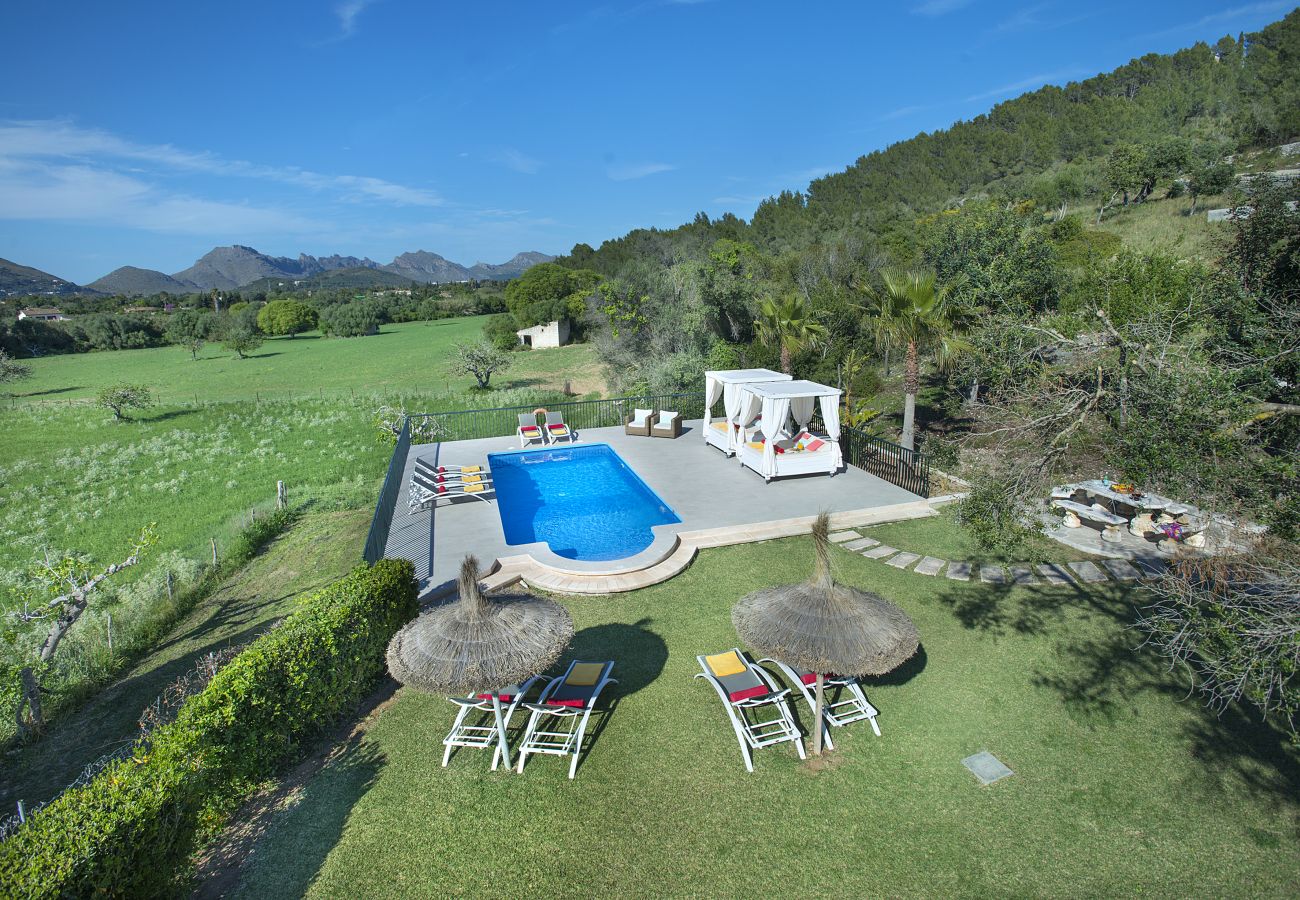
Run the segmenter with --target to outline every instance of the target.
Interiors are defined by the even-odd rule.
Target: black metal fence
[[[841,429],[841,448],[846,462],[922,497],[928,497],[930,489],[930,469],[928,461],[920,451],[910,450],[853,428],[846,427]]]
[[[384,557],[393,515],[402,487],[402,482],[411,439],[410,419],[403,421],[397,439],[377,504],[365,545],[363,556],[366,562],[373,563]]]
[[[546,405],[548,411],[562,413],[566,423],[576,430],[622,426],[636,408],[651,408],[679,412],[687,419],[703,418],[705,401],[701,392],[687,394],[654,395],[556,403]],[[419,433],[419,423],[428,423],[434,430],[428,439],[434,441],[466,440],[514,434],[519,426],[519,415],[525,415],[533,422],[534,406],[510,407],[412,415],[410,419]]]

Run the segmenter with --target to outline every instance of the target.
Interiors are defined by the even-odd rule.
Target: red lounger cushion
[[[809,451],[815,451],[824,446],[825,442],[819,439],[809,442],[804,448]]]
[[[767,694],[770,690],[765,686],[760,685],[732,692],[729,695],[729,699],[733,702],[737,702]]]
[[[567,430],[567,426],[563,424],[552,424],[548,426],[551,431],[562,431]]]
[[[533,434],[541,430],[536,426],[523,426],[521,430],[525,434]]]
[[[815,684],[816,678],[816,673],[806,673],[800,676],[802,681],[806,685],[810,685]],[[828,681],[836,679],[840,677],[831,673],[824,676],[824,681]]]
[[[498,699],[502,702],[509,703],[514,699],[514,695],[510,694],[501,694]],[[491,700],[492,696],[489,692],[476,695],[478,700]]]
[[[580,698],[572,699],[551,699],[546,701],[546,704],[552,706],[559,706],[575,708],[582,708],[586,706],[586,701]]]

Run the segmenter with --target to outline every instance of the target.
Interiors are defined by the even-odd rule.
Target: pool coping
[[[605,594],[633,591],[666,581],[687,568],[701,549],[764,541],[810,533],[817,516],[801,516],[745,525],[676,532],[667,553],[651,554],[648,549],[635,557],[595,564],[607,567],[602,571],[577,571],[536,558],[531,552],[498,557],[480,577],[486,590],[497,590],[521,583],[555,593],[577,595]],[[938,513],[925,498],[910,502],[832,513],[831,526],[838,529],[934,516]],[[424,598],[436,601],[455,592],[455,583],[441,586]]]

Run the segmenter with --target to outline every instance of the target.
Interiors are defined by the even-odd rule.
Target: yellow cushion
[[[749,447],[755,450],[762,451],[764,447],[764,442],[758,441],[751,441],[747,443]]]
[[[462,477],[462,481],[467,484],[476,484],[482,482],[482,477],[477,475],[467,475]]]
[[[573,666],[566,680],[567,685],[578,686],[590,686],[596,684],[605,667],[602,663],[578,663]]]
[[[734,650],[729,652],[705,657],[705,661],[714,675],[719,678],[744,673],[749,668]]]
[[[482,492],[485,486],[482,484],[469,484],[464,487],[463,493],[475,493]]]
[[[481,466],[476,465],[474,466],[466,466],[461,468],[460,471],[463,473],[476,473],[481,471]]]
[[[716,421],[711,423],[711,427],[724,432],[727,428],[727,424],[725,420],[720,421]]]

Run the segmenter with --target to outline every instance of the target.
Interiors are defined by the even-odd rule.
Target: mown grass
[[[918,624],[924,650],[912,663],[867,688],[881,715],[882,738],[862,724],[839,731],[828,766],[816,772],[786,748],[758,751],[755,774],[747,774],[717,695],[696,679],[696,655],[736,645],[729,608],[752,589],[805,578],[812,561],[807,538],[705,551],[688,571],[664,584],[630,594],[566,600],[578,630],[570,656],[617,660],[612,708],[571,783],[559,758],[534,758],[522,775],[489,771],[489,754],[463,750],[443,770],[440,743],[455,713],[446,699],[404,689],[275,815],[243,870],[238,896],[677,896],[1028,895],[1295,896],[1300,868],[1300,770],[1278,734],[1233,710],[1219,718],[1201,709],[1155,657],[1133,651],[1137,638],[1125,628],[1141,588],[1114,585],[1095,590],[954,584],[900,572],[843,552],[835,557],[840,579],[878,591],[903,606]],[[983,749],[994,753],[1017,773],[1003,782],[981,788],[959,761]]]
[[[957,524],[957,507],[953,503],[942,508],[938,516],[927,519],[890,523],[858,529],[861,533],[902,550],[930,555],[949,560],[1006,564],[1044,562],[1067,562],[1095,558],[1086,553],[1067,546],[1040,534],[1030,535],[1025,546],[1014,552],[984,551],[979,548],[971,533]]]
[[[24,362],[33,368],[33,377],[11,387],[15,403],[86,399],[107,385],[125,382],[149,385],[161,402],[173,404],[248,399],[391,395],[462,392],[475,385],[472,378],[447,374],[447,359],[454,343],[480,340],[486,316],[384,325],[379,334],[357,338],[325,338],[316,333],[268,340],[247,359],[241,359],[218,344],[208,344],[194,361],[184,348],[170,347],[51,356]],[[511,370],[494,379],[493,387],[561,390],[567,378],[579,395],[604,389],[593,345],[573,345],[561,348],[515,353]]]
[[[11,809],[18,798],[31,802],[50,798],[72,781],[85,766],[134,737],[141,710],[206,653],[247,642],[293,609],[299,596],[317,589],[355,567],[370,520],[369,508],[305,513],[297,523],[207,596],[167,634],[151,653],[76,712],[57,722],[42,741],[23,746],[4,760],[4,778],[0,780],[0,805]]]

